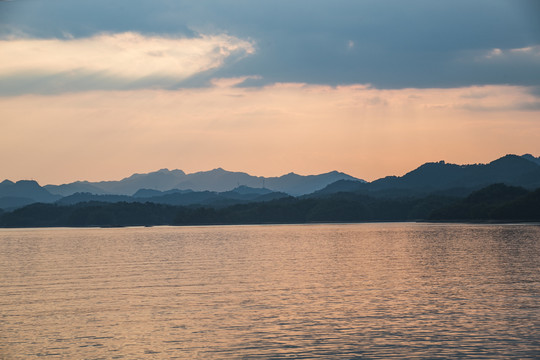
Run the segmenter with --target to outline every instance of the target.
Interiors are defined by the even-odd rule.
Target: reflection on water
[[[136,359],[322,358],[327,359],[423,358],[530,359],[540,357],[540,226],[514,225],[359,224],[352,225],[185,227],[103,229],[50,229],[0,230],[0,359],[25,359],[41,357],[72,359]]]

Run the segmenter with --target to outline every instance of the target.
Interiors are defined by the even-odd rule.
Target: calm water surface
[[[527,359],[540,358],[540,226],[528,225],[358,224],[354,225],[184,227],[101,229],[24,229],[0,230],[0,359],[62,358],[67,359],[281,359],[285,358],[358,359],[421,358]]]

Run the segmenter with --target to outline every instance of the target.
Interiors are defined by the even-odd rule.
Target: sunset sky
[[[113,180],[166,167],[191,172],[220,168],[263,176],[279,176],[290,172],[315,174],[336,170],[370,181],[387,175],[401,175],[425,162],[444,160],[455,163],[485,163],[509,153],[540,155],[540,1],[534,0],[232,0],[228,1],[158,0],[0,0],[0,180],[36,179],[41,185],[86,180]]]

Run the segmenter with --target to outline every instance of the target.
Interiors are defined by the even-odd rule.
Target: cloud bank
[[[203,35],[193,38],[178,38],[154,36],[147,36],[132,32],[115,34],[102,34],[84,38],[50,39],[10,39],[0,41],[2,52],[2,65],[0,69],[0,92],[11,92],[19,87],[21,91],[33,92],[104,89],[110,88],[119,89],[149,87],[166,88],[179,83],[195,75],[221,67],[228,61],[234,61],[254,53],[254,46],[251,42],[226,35]]]
[[[61,39],[67,32],[80,42],[101,33],[120,34],[135,32],[165,38],[176,37],[197,38],[197,34],[228,34],[233,39],[252,39],[258,50],[239,61],[212,68],[212,77],[231,78],[258,75],[260,79],[247,81],[244,85],[255,86],[289,82],[331,85],[370,84],[378,88],[447,88],[477,85],[501,85],[540,86],[540,59],[535,55],[540,44],[540,2],[536,0],[361,0],[258,0],[201,1],[185,0],[57,0],[53,1],[22,1],[0,2],[0,37],[23,33],[34,39]],[[118,84],[105,77],[98,82],[95,78],[78,79],[85,87],[119,89]],[[21,93],[36,88],[39,82],[19,78],[10,84]],[[209,76],[202,76],[181,85],[169,85],[173,87],[208,85]],[[156,82],[139,80],[139,87],[153,87]],[[531,52],[517,53],[513,50],[531,48]],[[55,79],[47,79],[49,85]]]

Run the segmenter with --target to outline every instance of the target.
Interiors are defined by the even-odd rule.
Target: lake
[[[360,224],[178,227],[88,229],[0,229],[0,359],[298,359],[364,359],[421,358],[527,359],[540,358],[540,225],[492,225],[376,223]]]

